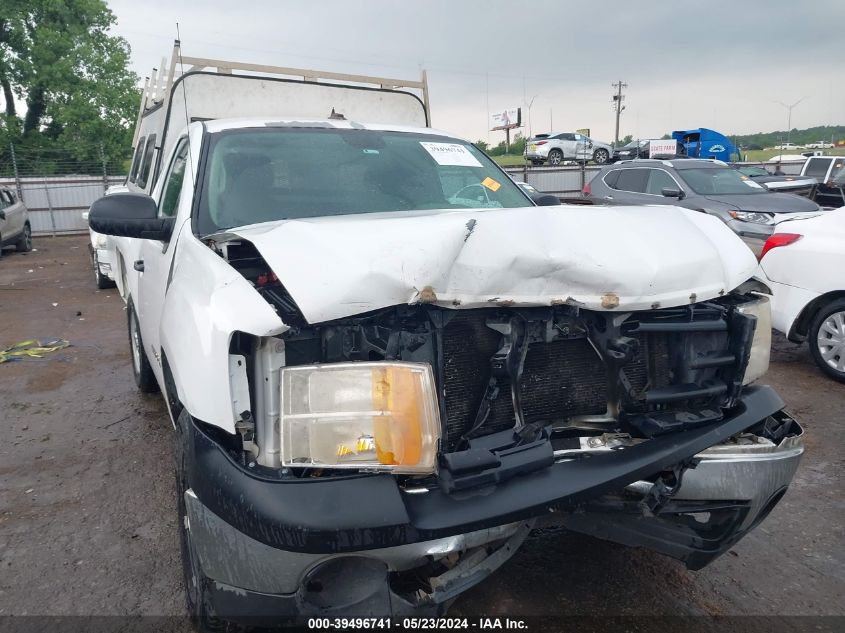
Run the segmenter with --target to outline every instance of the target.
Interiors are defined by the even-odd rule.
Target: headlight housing
[[[772,324],[769,298],[761,295],[755,295],[756,299],[737,307],[740,313],[756,317],[756,324],[752,342],[751,351],[742,384],[748,384],[762,377],[768,370],[770,358]]]
[[[282,465],[290,468],[309,467],[374,470],[414,474],[434,472],[438,441],[440,437],[440,420],[432,370],[429,364],[394,362],[357,362],[288,367],[282,368],[280,431]]]
[[[774,219],[771,215],[762,212],[740,211],[733,211],[728,214],[735,219],[747,222],[766,224],[774,224]]]

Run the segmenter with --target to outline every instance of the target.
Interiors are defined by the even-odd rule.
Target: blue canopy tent
[[[713,130],[705,128],[698,128],[689,130],[673,131],[672,138],[685,148],[687,156],[707,159],[712,158],[728,162],[741,159],[739,150],[727,137]]]

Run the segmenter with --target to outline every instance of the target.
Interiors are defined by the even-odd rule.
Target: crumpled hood
[[[308,322],[317,323],[401,304],[427,303],[458,309],[497,306],[544,306],[568,303],[595,310],[623,311],[675,306],[708,299],[726,293],[751,277],[757,264],[749,249],[716,217],[671,206],[613,207],[563,205],[555,207],[365,214],[282,221],[232,229],[217,240],[236,235],[253,243],[292,296]]]

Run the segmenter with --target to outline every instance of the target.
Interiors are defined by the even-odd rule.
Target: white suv
[[[601,165],[607,163],[613,151],[611,146],[591,139],[579,133],[565,132],[553,134],[538,134],[527,141],[524,156],[535,165],[540,165],[547,161],[551,165],[559,165],[567,160],[584,161],[591,161]]]

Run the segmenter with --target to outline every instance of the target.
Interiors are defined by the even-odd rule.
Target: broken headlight
[[[392,362],[357,362],[282,368],[280,431],[282,464],[288,468],[305,467],[372,469],[403,473],[430,473],[434,471],[437,446],[440,435],[440,421],[432,370],[428,364]]]
[[[756,323],[749,360],[746,369],[743,384],[748,384],[763,376],[767,372],[769,365],[771,342],[771,334],[772,328],[770,303],[768,297],[756,295],[756,299],[738,307],[739,312],[756,317]]]
[[[728,214],[732,217],[741,221],[764,224],[773,224],[775,219],[769,214],[760,212],[744,211],[733,211]]]

